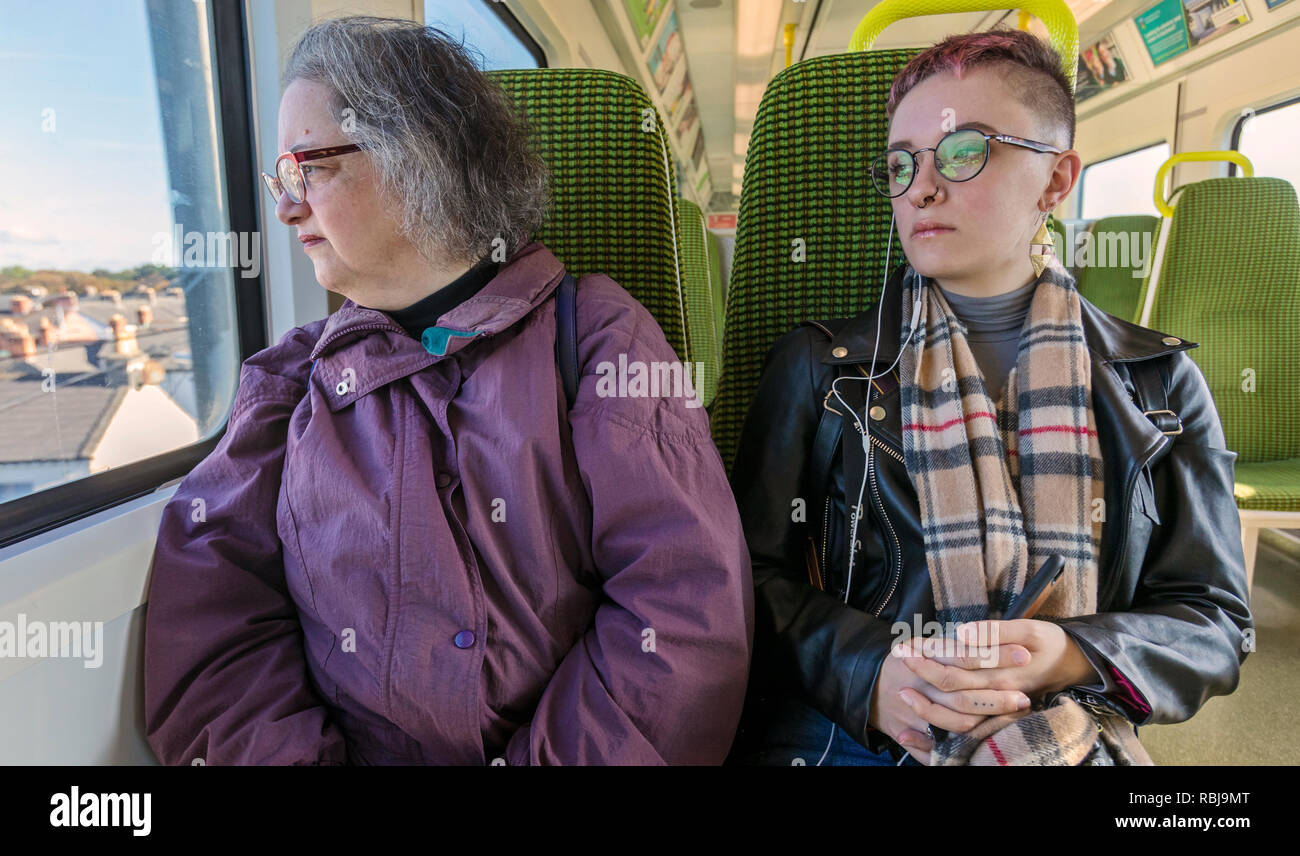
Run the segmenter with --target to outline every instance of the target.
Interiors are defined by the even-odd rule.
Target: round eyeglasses
[[[990,140],[1026,148],[1037,152],[1059,154],[1064,151],[1048,144],[1004,134],[988,134],[975,129],[961,129],[946,134],[935,147],[918,149],[914,152],[901,148],[891,148],[871,160],[869,170],[874,187],[881,194],[890,198],[900,196],[908,190],[917,173],[918,157],[922,152],[933,152],[935,168],[946,179],[956,182],[968,181],[980,173],[988,161]]]
[[[277,205],[282,194],[286,194],[295,203],[303,203],[306,198],[306,183],[300,165],[305,162],[336,156],[362,150],[359,145],[350,144],[346,145],[283,153],[277,158],[275,177],[263,171],[260,176]]]

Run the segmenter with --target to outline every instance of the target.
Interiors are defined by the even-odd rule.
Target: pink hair
[[[1007,29],[996,29],[988,31],[950,36],[914,57],[895,77],[886,105],[886,114],[891,120],[900,102],[916,85],[935,75],[950,72],[960,80],[968,70],[989,65],[1012,65],[1027,72],[1018,82],[1026,85],[1030,76],[1046,76],[1054,84],[1045,88],[1035,87],[1033,100],[1026,99],[1026,103],[1055,123],[1068,129],[1068,145],[1073,146],[1075,120],[1073,92],[1062,68],[1061,58],[1054,49],[1036,37],[1024,31]]]

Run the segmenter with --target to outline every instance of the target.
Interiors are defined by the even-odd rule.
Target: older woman
[[[322,285],[349,298],[335,315],[293,330],[246,362],[225,435],[213,453],[184,480],[164,514],[153,564],[146,637],[147,738],[163,763],[310,764],[373,763],[717,763],[726,755],[740,714],[752,628],[751,576],[738,514],[703,414],[679,397],[599,397],[594,367],[607,360],[673,361],[676,357],[649,313],[606,276],[585,276],[577,292],[578,352],[583,371],[576,401],[568,412],[555,356],[555,291],[564,267],[542,244],[527,241],[547,207],[547,176],[502,95],[442,33],[407,22],[349,17],[318,24],[304,34],[287,65],[279,121],[280,162],[271,186],[279,219],[296,231]]]

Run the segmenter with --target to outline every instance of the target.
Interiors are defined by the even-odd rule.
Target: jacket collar
[[[439,318],[437,326],[445,335],[434,337],[435,352],[428,351],[385,312],[363,307],[348,299],[326,322],[312,352],[312,379],[322,390],[330,411],[337,411],[382,386],[425,369],[453,355],[480,338],[491,336],[513,326],[549,297],[562,279],[563,264],[540,243],[533,242],[518,250],[488,284],[476,294]],[[429,382],[438,387],[449,382],[433,375]]]
[[[883,303],[875,305],[852,319],[834,336],[823,362],[832,365],[869,363],[876,344],[878,316],[881,324],[876,364],[890,367],[898,356],[902,320],[900,312],[904,279],[908,266],[903,264],[892,275],[885,290]],[[1103,312],[1081,296],[1081,315],[1087,343],[1096,360],[1103,363],[1138,361],[1196,347],[1197,343],[1131,323]],[[1074,282],[1070,274],[1057,264],[1051,269]]]
[[[398,347],[429,357],[428,363],[453,354],[481,336],[491,336],[513,325],[543,302],[558,285],[562,277],[563,264],[540,242],[532,242],[518,250],[492,280],[475,295],[439,318],[437,326],[453,331],[447,338],[444,354],[427,354],[419,342],[408,337],[401,326],[385,312],[361,306],[349,299],[329,317],[311,354],[313,360],[325,357],[373,331],[380,330],[396,333],[412,347]]]

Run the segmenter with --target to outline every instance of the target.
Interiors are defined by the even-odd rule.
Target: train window
[[[482,57],[481,66],[484,70],[536,68],[546,66],[545,56],[537,42],[528,34],[502,3],[491,0],[441,0],[425,5],[425,23],[439,28],[453,38],[463,40],[466,46]]]
[[[1168,143],[1161,143],[1090,164],[1084,168],[1080,182],[1081,209],[1080,218],[1088,220],[1117,215],[1156,214],[1153,197],[1155,176],[1160,166],[1170,155]]]
[[[1241,152],[1251,161],[1255,175],[1283,178],[1300,188],[1300,166],[1292,151],[1296,140],[1300,138],[1300,99],[1279,104],[1260,111],[1249,112],[1240,119],[1234,129],[1232,148]],[[1235,165],[1230,167],[1230,174],[1235,174]]]
[[[25,82],[8,90],[0,127],[6,150],[0,168],[6,203],[0,205],[0,493],[0,541],[46,514],[57,499],[62,515],[88,512],[182,475],[215,441],[233,402],[240,360],[264,344],[261,315],[261,242],[252,205],[251,148],[231,154],[225,141],[249,139],[243,85],[240,12],[193,3],[104,4],[83,0],[72,11],[59,4],[11,6],[0,34],[0,78]],[[97,487],[69,493],[70,485],[93,476]]]

